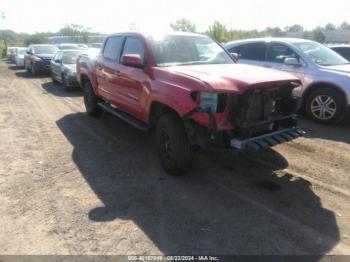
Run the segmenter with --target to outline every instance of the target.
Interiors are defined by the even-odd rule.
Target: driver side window
[[[273,43],[269,46],[267,56],[267,61],[270,62],[275,63],[279,63],[283,64],[286,58],[294,58],[299,59],[299,57],[292,49],[287,46],[283,44],[275,43]]]

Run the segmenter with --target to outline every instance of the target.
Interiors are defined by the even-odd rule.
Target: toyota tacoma
[[[105,40],[99,55],[92,57],[85,55],[80,56],[77,61],[77,79],[84,92],[84,101],[88,115],[98,117],[106,111],[122,119],[135,127],[145,131],[154,130],[156,134],[156,145],[162,165],[167,172],[174,175],[182,174],[190,165],[194,152],[198,149],[211,148],[241,152],[259,151],[297,138],[304,133],[298,126],[295,113],[298,108],[298,99],[293,96],[293,90],[302,84],[295,76],[284,72],[247,65],[237,64],[234,56],[229,53],[219,44],[207,36],[185,33],[155,34],[151,35],[137,32],[110,34]]]

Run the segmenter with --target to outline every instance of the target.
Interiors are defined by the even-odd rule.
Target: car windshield
[[[208,37],[204,36],[169,35],[165,35],[158,38],[153,36],[149,37],[151,44],[151,48],[152,48],[156,65],[160,67],[184,65],[209,64],[233,64],[234,62],[232,58],[225,52],[223,48],[214,41]]]
[[[336,52],[325,46],[315,42],[306,42],[304,43],[296,43],[295,45],[304,53],[315,63],[322,66],[327,66],[340,65],[347,64],[350,62],[338,54]]]
[[[65,52],[63,53],[62,62],[64,64],[75,64],[77,59],[79,55],[85,54],[88,52],[78,51],[67,51],[69,52]]]
[[[58,50],[58,48],[54,46],[50,45],[46,45],[48,46],[35,46],[34,49],[34,54],[55,54]]]

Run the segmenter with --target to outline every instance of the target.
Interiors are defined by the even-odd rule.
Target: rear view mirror
[[[295,67],[299,66],[303,66],[302,65],[297,58],[287,58],[284,60],[284,64],[292,66],[297,66]]]
[[[231,52],[233,53],[230,53],[233,59],[237,62],[238,62],[239,58],[239,54],[237,53]]]

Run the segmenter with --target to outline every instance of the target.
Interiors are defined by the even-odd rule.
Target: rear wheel
[[[83,86],[84,88],[83,93],[84,91],[84,102],[86,110],[88,115],[94,117],[99,117],[101,116],[103,112],[102,108],[98,105],[99,100],[97,96],[95,95],[91,85],[90,82],[86,82]]]
[[[307,99],[306,104],[306,112],[309,117],[313,120],[320,123],[325,124],[331,124],[336,123],[342,120],[345,114],[344,101],[343,97],[340,92],[334,89],[330,88],[321,88],[311,93]]]
[[[157,150],[163,167],[168,173],[172,175],[177,176],[184,174],[189,167],[192,161],[193,157],[193,150],[188,140],[182,120],[174,114],[166,114],[161,116],[157,123],[156,132],[156,140]]]

